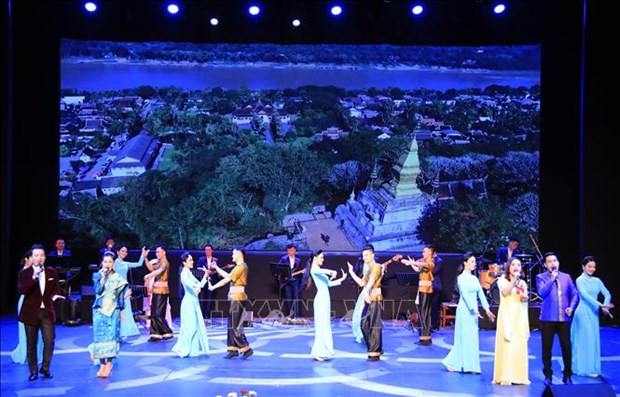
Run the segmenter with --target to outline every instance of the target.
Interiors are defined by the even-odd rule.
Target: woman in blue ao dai
[[[581,262],[583,272],[576,280],[576,286],[578,290],[580,299],[574,314],[571,327],[572,365],[573,372],[578,375],[596,377],[601,374],[601,359],[599,317],[599,308],[605,315],[610,315],[609,310],[614,307],[611,303],[611,294],[599,278],[593,276],[596,270],[596,259],[592,256],[586,256]],[[602,303],[598,300],[600,294],[605,298]]]
[[[478,321],[480,317],[478,299],[488,318],[494,322],[495,316],[489,309],[489,305],[478,279],[472,274],[476,267],[476,259],[473,253],[469,252],[464,255],[463,270],[457,279],[457,285],[460,295],[456,311],[454,338],[454,344],[448,355],[442,361],[449,371],[467,372],[476,374],[481,372],[479,353],[479,328]]]
[[[334,270],[324,269],[322,267],[324,263],[324,255],[322,250],[314,251],[311,261],[310,277],[307,277],[306,284],[306,289],[308,289],[313,281],[316,286],[317,290],[314,300],[314,315],[315,337],[311,352],[311,355],[318,361],[322,361],[333,358],[334,354],[333,340],[331,326],[331,303],[329,287],[341,285],[342,281],[346,278],[346,273],[342,269],[342,277],[335,279],[338,273]]]
[[[116,273],[120,275],[125,281],[129,283],[128,275],[129,269],[139,267],[143,265],[144,261],[150,251],[145,247],[142,248],[142,253],[138,262],[131,262],[125,261],[128,254],[128,249],[127,245],[121,244],[117,252],[118,256],[115,261],[114,268]],[[120,336],[122,341],[128,337],[140,335],[140,332],[135,322],[132,309],[131,300],[131,289],[128,289],[128,292],[124,298],[124,307],[123,311],[124,321],[121,322]]]
[[[181,257],[183,268],[180,275],[181,284],[184,289],[184,295],[181,303],[180,314],[181,325],[177,342],[171,350],[180,357],[191,357],[209,353],[208,337],[198,297],[202,288],[204,287],[208,280],[208,273],[206,268],[202,267],[204,274],[200,281],[195,278],[191,271],[194,265],[194,261],[191,253],[185,252]]]

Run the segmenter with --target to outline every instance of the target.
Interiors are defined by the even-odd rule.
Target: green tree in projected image
[[[308,211],[310,204],[317,199],[315,193],[321,184],[325,184],[326,166],[316,153],[296,144],[285,144],[277,146],[256,145],[243,148],[236,155],[232,155],[232,140],[225,140],[223,144],[213,146],[195,146],[196,142],[185,144],[189,151],[179,150],[183,154],[176,157],[177,168],[166,174],[156,171],[149,171],[137,178],[133,178],[125,185],[123,194],[95,198],[85,197],[77,207],[79,210],[75,230],[84,230],[87,234],[100,236],[110,231],[128,241],[142,244],[163,241],[178,242],[178,246],[196,247],[209,241],[218,246],[230,246],[241,240],[263,237],[266,230],[278,230],[284,215],[292,211]]]

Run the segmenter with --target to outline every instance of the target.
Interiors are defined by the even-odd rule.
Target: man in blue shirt
[[[552,381],[552,372],[551,361],[554,336],[558,334],[561,348],[564,368],[562,381],[566,384],[572,384],[572,359],[570,335],[570,329],[573,312],[578,303],[578,292],[570,275],[559,271],[559,261],[556,254],[552,252],[548,252],[543,255],[547,271],[536,276],[537,291],[542,299],[540,315],[540,322],[542,346],[543,371],[545,378],[545,385],[550,385]]]

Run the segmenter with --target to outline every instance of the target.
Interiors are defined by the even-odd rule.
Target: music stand
[[[135,300],[141,298],[147,297],[149,296],[147,287],[143,285],[135,284],[128,284],[128,288],[132,290],[131,300]]]
[[[279,298],[280,302],[282,299],[281,295],[282,287],[285,283],[280,283],[281,278],[291,278],[291,269],[289,264],[282,264],[273,262],[269,264],[272,276],[277,280],[280,285],[278,289]]]
[[[542,302],[542,297],[535,292],[534,292],[533,288],[535,285],[532,274],[532,270],[537,267],[542,265],[542,259],[539,258],[537,261],[530,262],[527,266],[528,284],[528,298],[529,302]]]
[[[75,279],[81,271],[81,267],[61,267],[57,266],[55,269],[57,273],[59,279],[59,283],[63,284],[61,289],[64,295],[68,297],[71,293],[71,284],[70,286],[71,281]]]
[[[398,284],[402,286],[406,286],[411,287],[409,286],[417,285],[419,280],[419,276],[418,273],[404,272],[396,272],[395,274],[398,281]]]
[[[417,286],[419,281],[419,274],[410,272],[397,272],[395,273],[399,286],[407,286],[407,293],[408,297],[411,297],[411,286]],[[417,328],[420,333],[419,327],[414,327],[414,324],[410,316],[408,320],[411,331]],[[415,309],[419,320],[420,316],[421,318],[418,305],[414,301]]]
[[[271,263],[270,264],[270,268],[272,276],[277,277],[285,277],[290,278],[291,276],[291,269],[289,264]]]
[[[195,278],[200,281],[204,275],[204,270],[203,272],[202,268],[191,268],[190,271]]]

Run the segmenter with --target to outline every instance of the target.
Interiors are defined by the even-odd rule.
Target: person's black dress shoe
[[[34,373],[30,373],[29,377],[29,381],[34,381],[38,379],[38,375],[35,371]]]
[[[239,352],[237,351],[229,351],[227,355],[222,358],[227,359],[231,359],[231,358],[239,356]]]
[[[253,351],[250,347],[250,349],[244,352],[242,358],[242,359],[246,359],[250,357],[252,354],[253,356]]]
[[[563,383],[568,385],[573,384],[573,382],[570,376],[564,376],[562,380]]]
[[[49,379],[53,378],[53,375],[48,371],[50,370],[45,370],[41,369],[39,372],[43,375],[44,378]]]
[[[544,382],[545,386],[548,386],[552,384],[552,378],[550,377],[545,377]]]

